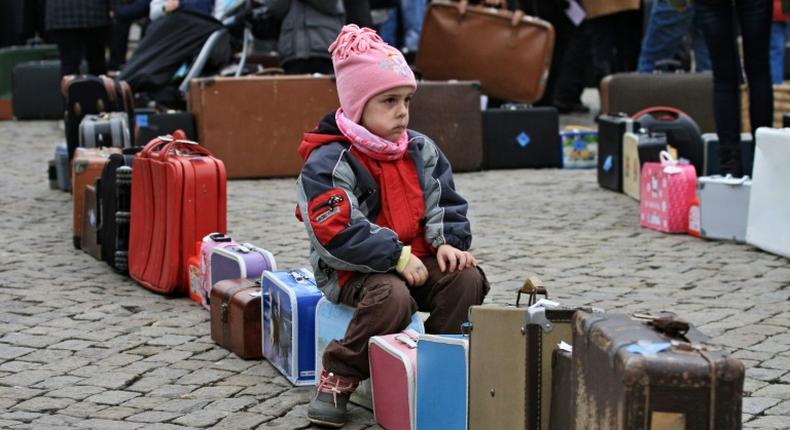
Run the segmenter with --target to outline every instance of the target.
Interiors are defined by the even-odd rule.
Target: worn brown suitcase
[[[713,110],[713,81],[711,73],[634,73],[619,73],[605,77],[600,83],[601,112],[605,113],[616,112],[623,112],[632,115],[646,108],[657,106],[667,106],[679,109],[683,111],[696,121],[702,133],[716,132]]]
[[[449,160],[454,172],[479,170],[482,164],[483,152],[482,118],[480,108],[480,87],[477,81],[420,81],[411,103],[409,128],[427,135],[433,140]]]
[[[545,430],[549,428],[549,421],[551,397],[552,352],[560,341],[571,342],[571,320],[574,310],[519,307],[519,300],[515,306],[484,305],[471,307],[469,311],[470,326],[469,430],[514,429]],[[538,278],[529,278],[518,294],[528,293],[532,304],[536,294],[545,294],[545,289]]]
[[[101,259],[101,246],[98,239],[98,231],[100,219],[100,215],[98,210],[96,185],[85,185],[83,196],[83,207],[82,228],[81,247],[87,253],[97,259]]]
[[[549,430],[568,430],[574,428],[574,421],[575,407],[573,402],[575,400],[572,388],[572,352],[557,348],[553,351],[552,362],[551,402],[550,409]]]
[[[740,429],[744,375],[744,365],[717,346],[708,344],[708,338],[697,330],[680,321],[672,313],[661,313],[662,320],[641,321],[623,314],[592,314],[577,312],[573,324],[573,366],[576,400],[575,429],[580,430],[598,429],[621,430],[655,429],[712,430]],[[664,327],[665,334],[660,332],[655,327]]]
[[[211,306],[210,312],[211,318],[211,338],[219,345],[229,350],[244,359],[262,359],[261,334],[261,290],[260,283],[246,278],[219,281],[212,287],[210,300]]]
[[[76,249],[81,249],[83,206],[84,199],[83,194],[86,186],[95,184],[95,179],[100,178],[105,165],[111,153],[121,153],[121,149],[113,147],[111,148],[76,148],[72,162],[72,181],[73,203],[73,244]]]
[[[337,109],[339,105],[335,84],[332,77],[301,75],[297,76],[270,76],[227,78],[206,78],[191,81],[188,96],[188,109],[195,115],[200,143],[226,164],[228,178],[284,177],[299,175],[303,162],[297,151],[304,133],[314,129],[324,115]]]

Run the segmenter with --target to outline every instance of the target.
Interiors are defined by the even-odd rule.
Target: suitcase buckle
[[[221,314],[221,321],[223,322],[227,322],[228,320],[228,303],[223,303],[220,310]]]

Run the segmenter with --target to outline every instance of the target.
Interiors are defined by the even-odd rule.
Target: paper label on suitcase
[[[467,429],[468,383],[469,353],[469,338],[463,335],[421,335],[418,343],[417,356],[416,398],[415,402],[416,428],[421,429]]]
[[[683,233],[688,232],[689,220],[689,209],[696,193],[696,172],[693,165],[676,163],[667,152],[662,152],[662,163],[646,163],[642,168],[640,210],[640,222],[641,226],[668,233]]]
[[[417,344],[419,335],[415,331],[407,330],[400,333],[382,336],[372,336],[369,341],[369,359],[374,408],[374,416],[378,424],[389,430],[409,430],[415,428],[415,389]]]
[[[261,280],[262,294],[261,306],[262,310],[262,344],[263,354],[293,385],[311,385],[315,383],[315,309],[317,303],[323,295],[317,287],[312,273],[306,269],[274,272],[265,270]]]
[[[595,168],[597,164],[598,142],[598,133],[591,130],[574,129],[568,130],[566,127],[566,131],[560,132],[563,145],[563,168]]]

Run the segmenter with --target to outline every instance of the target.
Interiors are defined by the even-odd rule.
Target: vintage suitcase
[[[82,227],[81,248],[87,253],[97,259],[101,259],[101,253],[102,249],[99,242],[98,229],[101,222],[97,194],[96,185],[85,185],[83,196],[83,206]]]
[[[238,245],[231,237],[223,233],[213,232],[206,235],[201,239],[199,249],[199,256],[200,260],[199,267],[199,289],[198,293],[201,298],[200,303],[208,310],[210,310],[210,291],[212,286],[211,279],[211,257],[213,249],[219,247],[229,247]]]
[[[316,375],[320,375],[323,368],[322,360],[324,351],[331,341],[343,338],[356,309],[346,305],[333,303],[323,296],[316,305],[315,342],[315,363]],[[351,402],[372,410],[373,406],[370,379],[359,381],[359,385],[350,398]],[[418,313],[412,315],[410,324],[405,328],[420,334],[425,332],[423,322]]]
[[[483,157],[483,138],[479,81],[420,81],[411,102],[409,128],[424,134],[433,140],[451,163],[454,172],[474,171],[481,168]]]
[[[53,45],[41,45],[39,46],[13,46],[0,48],[0,120],[9,120],[13,118],[12,109],[12,76],[14,68],[19,64],[32,61],[56,59],[58,56],[57,46]]]
[[[687,159],[695,168],[698,174],[704,170],[705,150],[700,131],[695,121],[684,112],[674,108],[661,106],[648,108],[641,111],[634,115],[634,120],[638,122],[641,127],[652,133],[665,133],[667,137],[667,143],[677,150],[678,157]]]
[[[622,167],[623,175],[623,192],[627,195],[637,200],[640,200],[641,170],[641,166],[646,162],[656,162],[660,160],[660,152],[668,149],[666,137],[663,133],[654,134],[643,133],[624,133],[622,143],[623,147],[622,151],[623,155]]]
[[[687,233],[689,225],[689,210],[696,193],[697,176],[694,166],[688,163],[675,160],[665,151],[661,151],[661,163],[651,162],[646,163],[641,166],[640,214],[640,226],[668,233]]]
[[[694,119],[703,133],[716,131],[713,110],[713,81],[711,73],[645,73],[632,72],[628,73],[619,73],[605,77],[600,83],[601,112],[622,112],[632,115],[646,108],[657,106],[670,106],[681,110]]]
[[[575,393],[572,388],[573,387],[572,376],[572,353],[564,349],[558,348],[553,351],[552,362],[552,379],[551,383],[552,387],[549,427],[550,430],[569,430],[574,428],[575,408]]]
[[[63,191],[71,191],[71,175],[70,173],[71,169],[69,159],[68,149],[66,143],[64,142],[56,144],[54,157],[58,188]]]
[[[704,149],[704,163],[702,176],[711,176],[721,174],[718,150],[719,146],[719,140],[716,133],[703,133],[702,138]],[[755,146],[752,137],[751,133],[741,133],[741,158],[743,171],[744,175],[750,176],[752,172]]]
[[[122,154],[111,154],[102,172],[100,183],[97,191],[101,210],[101,223],[99,231],[99,241],[102,245],[102,259],[117,271],[124,274],[128,269],[128,236],[130,212],[130,205],[131,171],[134,155],[142,148],[134,147],[124,149]]]
[[[470,323],[469,430],[504,429],[548,429],[550,412],[552,351],[560,341],[570,342],[572,309],[548,309],[540,306],[520,307],[518,299],[516,306],[483,305],[470,307],[469,314]],[[546,294],[539,279],[530,277],[518,294],[529,293],[531,298],[528,304],[532,304],[537,293]]]
[[[499,109],[489,109],[483,112],[483,165],[484,169],[507,168],[535,168],[562,167],[563,155],[559,132],[559,116],[557,110],[552,107],[527,107],[523,105],[506,105]]]
[[[741,429],[744,365],[719,347],[708,343],[708,338],[697,330],[675,319],[672,313],[661,313],[661,320],[649,320],[654,326],[622,314],[593,314],[579,312],[574,316],[573,331],[573,377],[576,390],[575,429],[643,430],[664,429],[707,430]]]
[[[132,146],[131,135],[129,134],[128,119],[126,112],[112,112],[95,115],[87,115],[82,119],[79,129],[79,146],[88,148],[101,147],[112,147],[127,148]]]
[[[199,141],[196,131],[194,115],[189,112],[169,111],[165,112],[147,111],[138,108],[135,113],[137,126],[139,131],[137,145],[144,145],[157,136],[171,134],[176,130],[183,130],[188,140]]]
[[[599,116],[596,120],[598,127],[598,144],[597,177],[599,186],[615,191],[622,192],[623,186],[622,156],[623,146],[623,136],[626,132],[631,133],[638,131],[640,125],[634,121],[625,113],[612,113]]]
[[[334,82],[330,76],[306,76],[274,76],[196,79],[190,82],[188,97],[188,108],[195,116],[202,145],[226,163],[229,178],[247,178],[297,176],[304,162],[296,151],[305,133],[315,128],[323,116],[338,109],[339,103]]]
[[[193,142],[184,140],[183,133],[176,131],[173,135],[155,139],[136,155],[132,172],[131,213],[129,240],[129,275],[146,289],[165,294],[187,294],[188,288],[185,265],[197,241],[208,233],[226,230],[226,176],[223,162],[212,156],[211,152]]]
[[[388,430],[415,430],[415,381],[417,370],[417,344],[419,335],[415,332],[406,330],[401,333],[371,337],[369,341],[369,357],[372,393],[375,419],[378,424]]]
[[[294,385],[312,385],[316,383],[315,362],[315,311],[317,303],[323,295],[317,287],[312,273],[306,269],[298,269],[290,271],[264,272],[261,280],[262,292],[262,355]]]
[[[417,429],[432,429],[465,430],[467,426],[469,355],[469,338],[465,335],[421,335],[417,344],[417,365],[415,408],[415,423]]]
[[[55,60],[22,63],[14,67],[12,86],[13,95],[12,99],[13,113],[16,119],[21,120],[62,119],[64,114],[64,101],[59,89],[60,79],[60,61]]]
[[[597,164],[598,142],[598,132],[584,126],[568,125],[560,133],[560,137],[562,142],[563,158],[563,168],[595,168]]]
[[[749,209],[749,199],[752,182],[749,177],[735,178],[729,175],[725,177],[717,175],[700,177],[697,182],[697,189],[699,197],[700,223],[700,236],[705,238],[712,239],[732,240],[742,242],[746,239],[747,220]]]
[[[96,179],[101,177],[103,169],[111,154],[120,152],[120,148],[80,148],[75,152],[75,156],[72,162],[72,187],[73,193],[73,244],[76,249],[81,249],[83,206],[84,199],[83,194],[86,186],[95,184]]]
[[[788,166],[790,166],[790,131],[786,129],[761,128],[757,130],[755,156],[751,191],[750,195],[746,237],[746,242],[757,247],[769,252],[790,258],[790,192],[788,192]]]
[[[212,297],[210,313],[210,327],[211,337],[214,342],[232,352],[242,359],[262,359],[261,336],[261,295],[260,280],[253,280],[246,278],[224,280],[215,284],[211,291]]]
[[[210,284],[212,287],[222,280],[243,278],[254,279],[260,279],[264,271],[276,271],[277,269],[275,258],[272,253],[262,248],[257,247],[249,243],[244,243],[227,246],[213,247],[209,260],[210,268]]]

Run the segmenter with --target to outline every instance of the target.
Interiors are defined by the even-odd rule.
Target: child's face
[[[397,141],[403,131],[407,128],[409,121],[409,105],[414,91],[412,87],[406,86],[401,86],[383,92],[371,98],[366,104],[362,114],[360,124],[376,135],[391,141]]]

